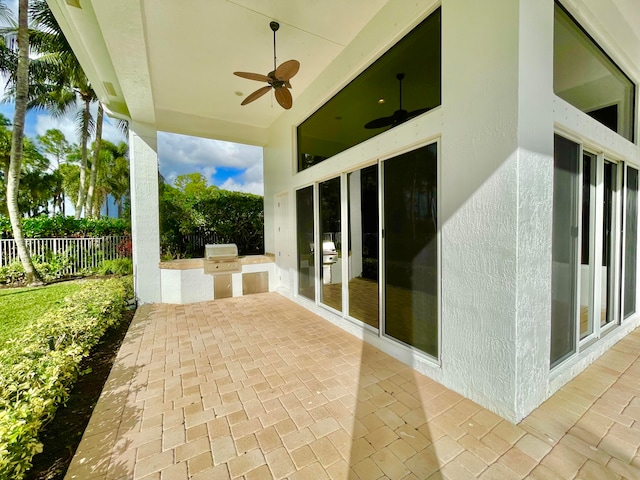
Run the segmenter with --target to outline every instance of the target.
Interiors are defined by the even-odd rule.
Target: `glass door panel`
[[[576,350],[576,313],[578,248],[579,210],[577,202],[579,187],[579,171],[580,145],[556,135],[554,145],[553,211],[552,234],[552,294],[550,362],[553,367]]]
[[[614,321],[616,316],[615,313],[616,296],[615,281],[615,254],[616,250],[615,247],[616,237],[615,233],[616,217],[616,208],[618,169],[617,164],[606,161],[604,163],[604,175],[603,186],[604,190],[603,201],[602,262],[601,291],[601,327]]]
[[[438,356],[438,260],[437,227],[437,144],[432,144],[383,162],[384,184],[383,200],[384,210],[384,299],[384,330],[385,334],[436,357]]]
[[[309,186],[296,192],[297,239],[298,243],[297,248],[298,286],[298,294],[315,302],[315,268],[314,251],[313,247],[314,243],[314,212],[313,187]]]
[[[378,166],[374,165],[348,174],[347,181],[349,192],[349,240],[350,244],[348,261],[349,269],[348,291],[349,295],[349,315],[378,329],[379,309],[379,275],[378,234],[379,230],[378,191]]]
[[[623,309],[624,319],[636,312],[637,258],[638,226],[638,201],[639,173],[635,168],[627,167],[626,186],[625,218],[624,239],[624,307]]]
[[[320,228],[322,263],[320,271],[321,285],[322,285],[320,302],[342,312],[342,278],[341,211],[341,199],[340,178],[338,177],[319,184]]]
[[[580,300],[580,338],[581,340],[594,333],[593,310],[593,272],[595,268],[594,258],[595,252],[592,239],[594,223],[592,219],[595,215],[595,203],[591,200],[595,199],[596,171],[596,156],[588,153],[584,153],[582,164],[582,209],[581,214],[582,222],[580,231],[581,235]]]

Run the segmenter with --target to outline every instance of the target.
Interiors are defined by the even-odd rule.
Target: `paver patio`
[[[640,479],[640,329],[633,332],[516,426],[442,386],[274,292],[238,298],[186,305],[143,305],[138,310],[66,478],[75,479],[290,479],[487,479]]]

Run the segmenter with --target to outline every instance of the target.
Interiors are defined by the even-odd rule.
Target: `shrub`
[[[132,260],[128,258],[120,258],[116,259],[110,260],[103,260],[96,270],[99,275],[128,275],[133,273],[133,267]]]
[[[98,342],[108,328],[119,322],[127,301],[133,294],[131,276],[100,281],[89,282],[81,290],[65,299],[64,305],[47,313],[24,329],[19,337],[9,342],[0,352],[0,478],[22,479],[31,465],[31,458],[43,449],[38,439],[38,433],[54,415],[58,405],[65,402],[78,375],[80,362]]]
[[[72,260],[64,255],[56,254],[49,254],[45,259],[35,256],[32,259],[34,267],[44,282],[50,282],[65,277],[67,269],[71,265]],[[8,265],[0,268],[0,284],[14,285],[23,283],[25,279],[24,269],[20,260],[18,258]]]
[[[75,219],[74,217],[58,215],[51,217],[42,215],[37,217],[27,218],[22,218],[23,233],[26,238],[53,238],[76,237],[98,237],[116,235],[125,235],[129,228],[128,222],[123,219],[117,219],[106,217],[95,219],[91,218]],[[8,217],[0,216],[0,238],[14,238]]]

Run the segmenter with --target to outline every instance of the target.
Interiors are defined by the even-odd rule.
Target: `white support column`
[[[553,99],[553,51],[554,9],[552,0],[519,0],[519,56],[518,145],[518,195],[516,313],[516,380],[515,419],[523,418],[548,397],[549,382],[551,315],[551,269],[553,190],[553,150],[554,146]]]
[[[131,122],[129,128],[130,168],[131,192],[131,209],[134,279],[134,284],[136,297],[140,303],[156,303],[161,302],[161,288],[159,262],[160,256],[159,209],[158,176],[157,139],[157,132],[154,126],[146,124]]]
[[[482,0],[443,0],[442,52],[443,112],[441,181],[442,227],[442,366],[445,384],[513,421],[518,421],[545,398],[548,386],[551,240],[551,204],[553,132],[552,108],[553,62],[553,0]]]

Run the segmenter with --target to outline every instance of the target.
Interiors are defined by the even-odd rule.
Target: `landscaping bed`
[[[50,424],[46,426],[40,437],[44,450],[33,458],[33,465],[26,475],[25,480],[62,480],[75,453],[98,400],[134,314],[135,310],[128,310],[123,313],[122,321],[108,331],[98,345],[92,349],[91,354],[82,361],[79,371],[90,372],[80,376],[72,390],[65,406],[59,408]]]
[[[69,393],[82,371],[91,376],[82,362],[99,343],[108,329],[120,323],[128,301],[133,295],[132,282],[130,276],[100,281],[87,282],[80,290],[64,298],[61,305],[48,311],[32,321],[26,322],[24,327],[0,349],[0,478],[22,479],[31,465],[32,458],[44,449],[38,437],[43,429],[53,418],[57,408],[69,399]]]

